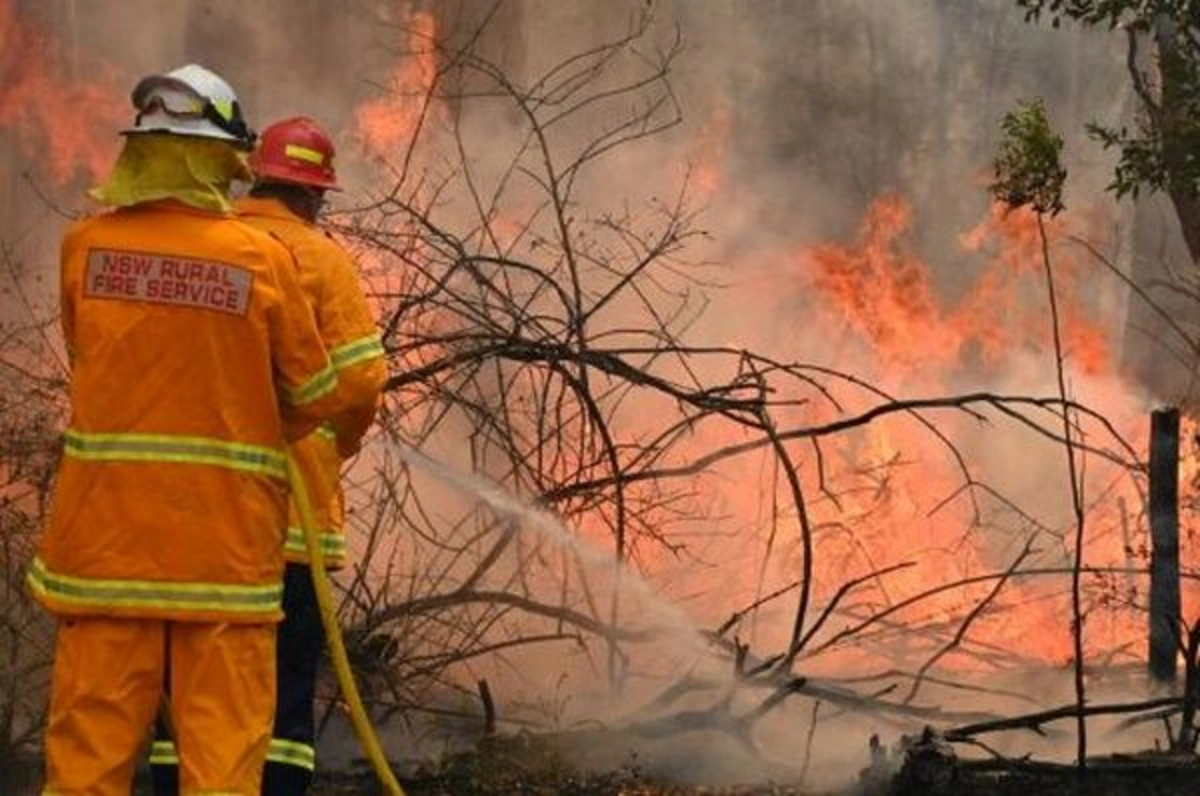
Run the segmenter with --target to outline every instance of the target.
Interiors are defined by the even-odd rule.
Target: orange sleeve
[[[332,419],[343,410],[346,397],[339,384],[311,308],[300,285],[296,267],[289,252],[282,244],[272,246],[271,256],[274,265],[271,271],[278,299],[268,309],[272,356],[285,436],[289,442],[304,437],[323,422]]]
[[[333,419],[339,454],[345,458],[357,453],[366,432],[376,416],[387,374],[384,349],[361,286],[354,261],[346,251],[332,239],[323,236],[319,244],[322,253],[324,283],[321,298],[315,305],[318,325],[329,351],[331,362],[345,396],[344,408]]]

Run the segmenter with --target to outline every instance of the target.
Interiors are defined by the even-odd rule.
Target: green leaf
[[[998,154],[994,162],[995,181],[988,187],[997,199],[1015,208],[1030,206],[1037,212],[1054,215],[1064,209],[1062,197],[1067,172],[1061,161],[1063,141],[1053,130],[1047,118],[1043,102],[1039,99],[1030,102],[1019,103],[1017,109],[1006,114],[1001,123],[1002,136]]]

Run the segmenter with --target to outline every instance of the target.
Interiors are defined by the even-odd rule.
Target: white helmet
[[[159,133],[220,139],[228,141],[243,149],[252,149],[256,136],[243,119],[237,97],[230,85],[210,70],[195,64],[189,64],[165,74],[149,76],[138,82],[131,95],[132,104],[137,111],[134,127],[124,130],[122,134]]]

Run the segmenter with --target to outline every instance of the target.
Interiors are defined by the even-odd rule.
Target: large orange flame
[[[823,244],[804,251],[798,259],[803,275],[793,286],[810,294],[807,328],[843,329],[840,348],[809,353],[822,361],[871,378],[876,385],[907,395],[956,391],[954,385],[1002,383],[1016,353],[1025,352],[1024,368],[1037,368],[1033,383],[1052,385],[1055,366],[1041,235],[1034,214],[996,208],[961,240],[980,273],[954,307],[941,298],[928,266],[909,250],[906,239],[914,221],[910,206],[897,196],[882,196],[869,207],[858,240],[850,245]],[[995,428],[967,453],[976,477],[986,484],[994,476],[1025,484],[1012,506],[982,494],[972,508],[964,497],[943,505],[964,480],[947,454],[915,423],[896,421],[866,428],[825,445],[823,477],[835,486],[836,500],[823,500],[811,471],[808,476],[817,546],[817,592],[827,594],[863,572],[905,561],[918,562],[910,569],[890,575],[865,592],[864,606],[889,605],[942,582],[1003,570],[1020,548],[1016,541],[1038,526],[1037,553],[1023,565],[1051,569],[1064,567],[1074,530],[1066,504],[1065,462],[1061,449],[1038,449]],[[1144,450],[1147,423],[1137,390],[1123,384],[1115,370],[1108,330],[1094,317],[1082,264],[1054,242],[1069,230],[1067,220],[1046,223],[1069,381],[1080,399],[1102,411],[1138,449]],[[1065,664],[1071,656],[1067,594],[1061,578],[1014,580],[996,603],[976,620],[974,636],[1040,661]],[[1087,467],[1086,565],[1094,567],[1145,567],[1147,542],[1143,499],[1129,475],[1092,457]],[[1137,656],[1144,649],[1144,578],[1116,574],[1087,578],[1089,649]],[[992,581],[944,594],[895,619],[912,627],[949,627],[991,589]],[[958,438],[972,439],[971,423],[952,416],[938,418],[939,427]],[[1183,551],[1185,566],[1198,560],[1185,517]],[[780,579],[797,570],[800,549],[793,542]],[[965,650],[945,659],[947,665],[973,663]],[[1187,486],[1196,463],[1190,462],[1181,481]],[[746,494],[739,504],[748,511],[755,497]],[[930,644],[947,636],[928,632]],[[1054,518],[1039,527],[1038,517]],[[984,517],[973,516],[981,503]]]
[[[955,326],[966,334],[984,343],[985,350],[994,357],[1005,350],[1023,346],[1045,350],[1051,340],[1050,317],[1037,216],[1029,209],[1011,210],[996,202],[986,219],[962,237],[963,248],[969,252],[991,249],[994,255],[969,296],[956,311]],[[1081,296],[1081,279],[1086,267],[1072,251],[1056,247],[1051,253],[1061,327],[1067,356],[1081,372],[1094,375],[1109,373],[1113,366],[1109,333],[1101,324],[1090,320]],[[1048,238],[1052,240],[1067,232],[1064,221],[1049,220],[1045,222]]]
[[[924,265],[902,249],[902,241],[911,224],[911,209],[897,196],[884,196],[872,204],[864,221],[858,245],[853,247],[830,245],[819,246],[808,252],[815,286],[846,323],[856,328],[882,359],[889,362],[914,364],[919,361],[945,361],[956,356],[963,341],[956,335],[937,333],[946,322],[936,300]]]
[[[413,139],[432,108],[431,95],[437,77],[436,44],[436,23],[432,13],[425,11],[406,11],[401,29],[405,32],[405,51],[384,87],[384,94],[359,106],[355,111],[355,128],[358,137],[368,154],[388,159],[395,158]]]
[[[0,0],[0,73],[6,77],[0,91],[0,130],[13,136],[30,161],[44,167],[55,184],[62,185],[78,177],[97,179],[105,173],[117,149],[118,140],[111,132],[125,122],[124,97],[116,87],[115,72],[108,64],[89,59],[87,63],[71,64],[71,57],[61,43],[40,26],[20,20],[14,0]]]
[[[886,194],[870,206],[857,243],[853,246],[823,245],[806,252],[816,289],[842,322],[859,332],[884,364],[922,365],[924,374],[931,363],[942,369],[957,363],[973,347],[991,361],[1025,347],[1043,351],[1051,339],[1048,307],[1044,295],[1044,282],[1028,279],[1041,273],[1041,244],[1035,215],[1023,210],[1010,212],[996,205],[986,220],[962,237],[968,252],[992,251],[992,257],[964,299],[951,311],[940,303],[927,266],[904,247],[912,222],[911,207],[899,197]],[[1059,294],[1059,308],[1068,357],[1074,358],[1084,373],[1102,374],[1110,368],[1109,340],[1103,328],[1089,321],[1073,290],[1081,269],[1076,259],[1059,254],[1054,257],[1054,273]]]

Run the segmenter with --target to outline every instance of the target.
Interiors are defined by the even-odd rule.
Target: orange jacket
[[[66,233],[61,252],[62,327],[72,363],[71,416],[47,527],[26,580],[36,598],[54,613],[254,622],[279,619],[286,508],[285,440],[300,438],[341,409],[344,399],[287,250],[267,235],[233,217],[199,211],[168,201],[142,204],[78,222]]]
[[[246,197],[237,202],[237,211],[245,221],[272,234],[289,248],[298,266],[301,285],[313,308],[319,330],[346,396],[346,409],[322,428],[290,447],[303,474],[321,533],[321,546],[328,567],[336,568],[345,564],[344,498],[340,482],[340,470],[343,459],[355,453],[374,418],[387,373],[381,341],[358,280],[357,268],[349,254],[324,232],[290,212],[283,203],[271,198]],[[285,557],[291,562],[308,563],[308,556],[295,505],[290,506]]]

